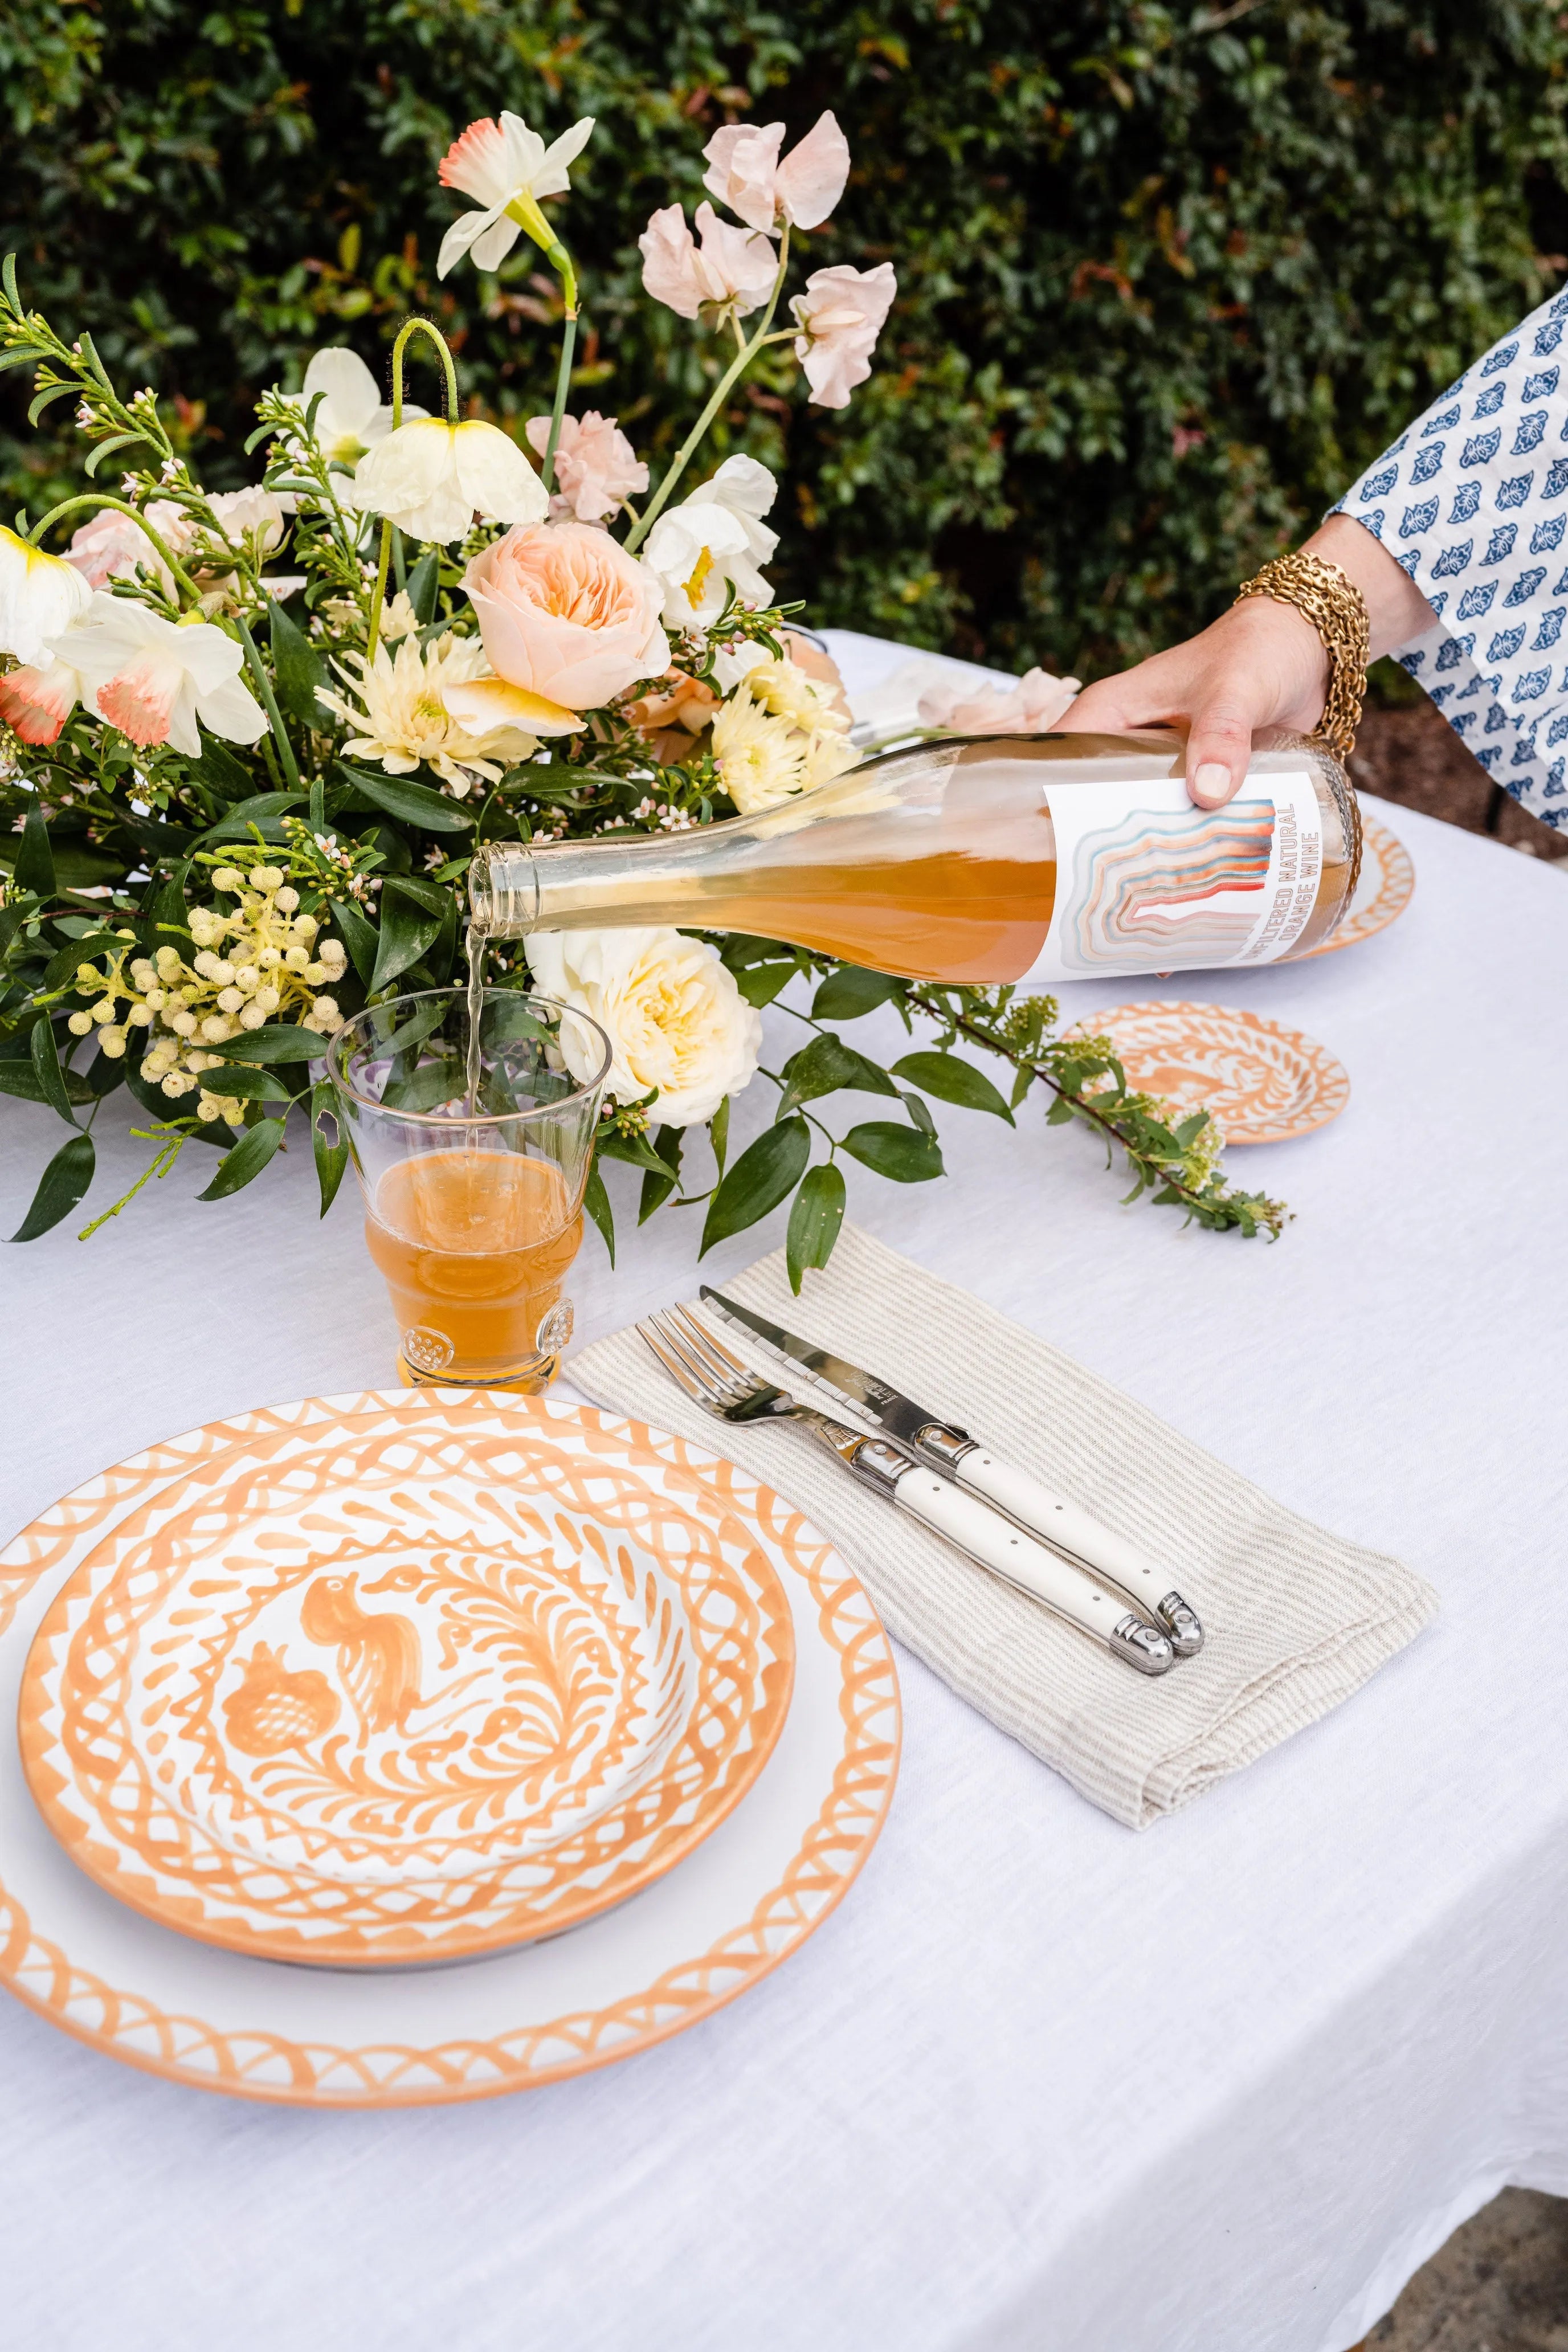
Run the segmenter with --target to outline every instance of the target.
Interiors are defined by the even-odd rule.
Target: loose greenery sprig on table
[[[812,272],[773,328],[793,257],[843,191],[849,155],[831,114],[787,152],[768,131],[729,129],[710,142],[709,187],[744,226],[699,215],[700,247],[678,205],[655,213],[642,241],[647,291],[716,340],[700,347],[701,414],[657,487],[613,417],[568,412],[580,299],[574,264],[541,198],[557,197],[593,125],[582,121],[550,146],[511,115],[471,124],[442,163],[442,182],[479,203],[447,230],[443,269],[530,237],[561,283],[562,359],[552,408],[518,440],[464,409],[455,358],[431,320],[407,320],[391,352],[391,402],[352,352],[319,352],[298,394],[271,389],[258,403],[260,483],[209,496],[149,390],[123,399],[88,336],[69,342],[24,301],[12,260],[0,281],[0,369],[33,368],[35,419],[68,396],[88,444],[85,490],[0,532],[0,834],[12,851],[0,900],[0,1093],[49,1106],[69,1128],[14,1240],[57,1228],[89,1194],[101,1105],[124,1087],[150,1156],[134,1185],[80,1228],[86,1239],[203,1144],[221,1154],[199,1200],[221,1202],[258,1179],[292,1132],[310,1136],[325,1214],[347,1164],[321,1065],[331,1036],[360,1006],[455,976],[468,863],[481,843],[686,829],[807,791],[854,763],[846,715],[766,583],[773,477],[750,457],[687,478],[703,436],[763,351],[788,347],[819,404],[843,407],[862,381],[895,289],[891,265]],[[1034,1085],[1127,1159],[1133,1187],[1211,1229],[1279,1234],[1280,1205],[1225,1185],[1215,1126],[1131,1092],[1106,1041],[1058,1036],[1051,1000],[910,983],[761,939],[638,934],[666,1077],[646,1083],[626,1029],[584,1204],[615,1253],[603,1160],[641,1168],[641,1213],[701,1203],[703,1251],[787,1202],[791,1275],[826,1262],[845,1213],[845,1160],[894,1183],[930,1181],[944,1172],[934,1104],[1013,1120]],[[771,1125],[730,1161],[730,1100],[759,1073],[778,1089]],[[883,1004],[921,1041],[885,1068],[841,1030]],[[810,1033],[776,1070],[761,1066],[761,1009],[776,1002]],[[417,351],[437,362],[437,416],[405,397],[405,368]],[[835,1131],[823,1107],[856,1092],[883,1098],[887,1114]],[[705,1190],[680,1189],[693,1127],[708,1128],[713,1174]],[[495,953],[488,979],[529,987],[527,950]],[[1010,1099],[960,1046],[998,1057],[1012,1073]],[[113,493],[95,487],[104,459],[127,467]],[[66,522],[74,532],[63,559],[47,541]]]

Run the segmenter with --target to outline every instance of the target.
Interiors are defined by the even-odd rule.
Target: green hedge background
[[[468,119],[512,107],[551,137],[584,111],[600,122],[564,220],[584,268],[587,335],[575,404],[616,411],[657,467],[701,395],[715,346],[640,297],[634,240],[653,206],[700,195],[701,146],[721,121],[784,119],[795,137],[831,104],[850,138],[855,175],[836,219],[810,240],[809,263],[895,261],[901,290],[872,383],[837,416],[787,400],[784,371],[738,398],[721,436],[786,472],[778,583],[822,620],[1090,677],[1170,640],[1212,614],[1257,561],[1291,541],[1457,370],[1557,284],[1568,267],[1568,16],[1541,0],[1226,0],[1180,8],[1131,0],[280,0],[243,7],[182,0],[9,0],[0,14],[0,247],[19,249],[26,294],[71,332],[87,327],[126,384],[150,381],[174,402],[211,486],[243,481],[248,402],[323,341],[349,341],[376,366],[409,309],[427,310],[450,333],[479,412],[521,419],[548,404],[553,290],[521,247],[497,278],[435,280],[435,252],[456,205],[434,176],[439,154]],[[34,508],[76,485],[68,427],[27,435],[25,385],[0,378],[0,491]]]

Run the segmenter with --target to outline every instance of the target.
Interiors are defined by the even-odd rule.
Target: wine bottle
[[[468,885],[474,931],[481,938],[514,937],[534,930],[658,925],[746,933],[798,945],[881,971],[931,982],[1052,984],[1082,977],[1268,962],[1313,947],[1335,928],[1352,896],[1360,863],[1360,813],[1342,768],[1318,743],[1287,736],[1255,752],[1240,792],[1220,810],[1198,809],[1186,794],[1179,740],[1172,735],[1055,735],[937,739],[871,759],[818,789],[751,815],[670,835],[615,834],[545,845],[489,843],[474,857]]]

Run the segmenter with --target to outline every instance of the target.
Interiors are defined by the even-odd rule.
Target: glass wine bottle
[[[492,940],[539,930],[658,925],[754,934],[917,981],[984,985],[1265,962],[1304,952],[1332,932],[1350,902],[1359,871],[1361,835],[1356,799],[1339,764],[1318,743],[1284,736],[1255,752],[1239,793],[1220,810],[1198,809],[1188,797],[1173,735],[1057,735],[939,739],[875,757],[816,791],[749,815],[672,835],[613,834],[584,842],[487,844],[473,859],[468,889],[475,934]]]

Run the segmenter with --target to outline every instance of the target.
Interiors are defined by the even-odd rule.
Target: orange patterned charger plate
[[[1109,1007],[1075,1024],[1075,1034],[1110,1036],[1131,1087],[1161,1097],[1184,1114],[1205,1107],[1212,1112],[1229,1144],[1258,1144],[1296,1139],[1333,1119],[1349,1101],[1350,1080],[1342,1065],[1313,1039],[1255,1014],[1220,1005],[1156,1000]]]
[[[186,1481],[176,1517],[156,1505],[132,1515],[76,1570],[42,1622],[24,1675],[19,1720],[23,1765],[44,1818],[76,1860],[110,1893],[163,1923],[238,1952],[342,1966],[461,1959],[575,1925],[658,1877],[722,1821],[766,1761],[787,1707],[795,1650],[789,1608],[768,1559],[627,1450],[614,1465],[528,1423],[455,1431],[428,1417],[368,1432],[328,1426],[308,1451],[261,1440]]]
[[[1292,961],[1328,954],[1369,938],[1393,923],[1409,904],[1415,889],[1415,868],[1407,848],[1387,826],[1367,814],[1364,801],[1362,804],[1362,869],[1354,896],[1342,923],[1331,936]]]
[[[890,1652],[865,1594],[822,1538],[775,1494],[681,1439],[552,1399],[517,1400],[431,1390],[312,1401],[256,1412],[191,1432],[98,1475],[47,1511],[0,1555],[0,1707],[17,1699],[35,1635],[75,1571],[126,1528],[121,1567],[171,1526],[188,1542],[200,1531],[194,1496],[318,1484],[323,1457],[362,1464],[394,1444],[459,1464],[508,1443],[533,1461],[542,1493],[600,1527],[623,1528],[626,1560],[652,1547],[637,1496],[658,1496],[663,1569],[679,1586],[685,1550],[668,1530],[687,1522],[693,1559],[747,1562],[756,1591],[773,1580],[786,1605],[782,1620],[759,1608],[755,1638],[771,1623],[795,1654],[794,1696],[742,1801],[655,1882],[563,1936],[553,1933],[477,1962],[439,1968],[283,1968],[178,1933],[102,1891],[45,1832],[15,1748],[0,1744],[0,1981],[67,2032],[127,2062],[191,2084],[303,2105],[395,2105],[473,2098],[572,2075],[650,2046],[728,2002],[794,1951],[845,1893],[879,1832],[896,1774],[900,1713]],[[319,1687],[283,1689],[272,1676],[237,1716],[280,1734],[326,1713]],[[252,1817],[233,1790],[226,1810],[200,1791],[174,1820],[205,1826],[216,1855],[243,1855]],[[360,1750],[356,1700],[375,1713],[363,1663],[342,1666],[339,1717],[354,1754],[377,1754],[374,1727]],[[346,1610],[310,1612],[330,1636],[325,1664],[310,1667],[284,1636],[279,1675],[331,1678]],[[484,1822],[459,1817],[450,1848],[463,1860]],[[360,1582],[353,1597],[365,1616],[393,1613]],[[353,1893],[371,1882],[321,1874],[317,1887]],[[126,1581],[121,1596],[135,1611],[151,1588]],[[493,1827],[503,1839],[519,1826],[503,1806]],[[246,1685],[214,1675],[217,1701]],[[397,1640],[364,1654],[396,1662]],[[394,1586],[401,1613],[419,1606]],[[452,1652],[471,1658],[483,1633]],[[299,1864],[322,1858],[302,1840]]]

